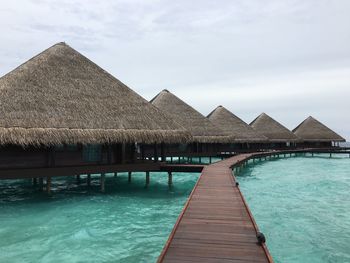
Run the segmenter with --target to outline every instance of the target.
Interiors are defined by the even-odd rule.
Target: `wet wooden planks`
[[[249,158],[252,154],[242,154],[205,167],[180,216],[157,262],[169,262],[173,263],[178,262],[225,262],[236,263],[240,262],[244,263],[253,262],[272,262],[272,261],[265,246],[260,246],[257,242],[256,233],[257,229],[238,187],[237,187],[230,167],[245,158]]]

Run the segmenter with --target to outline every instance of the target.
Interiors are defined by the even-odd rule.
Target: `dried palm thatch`
[[[343,142],[346,140],[345,139],[329,128],[311,116],[310,116],[301,123],[294,129],[293,128],[293,133],[295,134],[304,141],[309,142],[333,142],[331,141]]]
[[[192,136],[179,124],[168,118],[158,109],[111,75],[82,55],[64,43],[58,43],[31,59],[0,79],[0,144],[39,145],[53,145],[67,143],[145,142],[143,143],[164,142],[175,143],[188,141]]]
[[[263,142],[267,142],[268,138],[256,131],[242,120],[224,107],[223,106],[219,106],[211,112],[207,117],[209,120],[222,130],[228,135],[234,136],[236,142],[245,143]]]
[[[162,90],[156,97],[151,100],[151,103],[166,113],[177,122],[179,123],[192,134],[194,142],[209,143],[229,143],[234,141],[234,138],[232,136],[228,136],[219,128],[215,126],[212,122],[189,105],[167,90]]]
[[[250,123],[250,126],[255,130],[264,135],[272,142],[294,142],[299,141],[299,138],[293,133],[288,129],[278,122],[263,112],[261,115],[260,115],[254,120]]]

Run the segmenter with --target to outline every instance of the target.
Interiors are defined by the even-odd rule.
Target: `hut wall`
[[[304,148],[327,148],[332,147],[332,142],[301,142],[303,143],[299,143],[298,142],[297,147]]]
[[[19,146],[9,145],[0,147],[0,169],[25,168],[63,167],[68,166],[100,165],[105,164],[117,164],[134,162],[136,158],[135,148],[134,144],[125,145],[124,157],[121,143],[115,145],[96,145],[92,146],[80,145],[68,145],[52,147],[31,147],[23,148]]]
[[[48,153],[47,149],[41,149],[31,148],[31,147],[24,150],[22,147],[7,145],[0,148],[0,168],[20,168],[43,167],[47,166],[48,160]]]

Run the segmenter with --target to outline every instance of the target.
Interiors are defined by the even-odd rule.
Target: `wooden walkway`
[[[265,245],[259,245],[256,237],[258,229],[232,174],[231,166],[242,161],[242,160],[250,157],[254,154],[242,154],[205,167],[182,212],[179,217],[157,262],[168,262],[172,263],[181,262],[187,263],[192,262],[224,262],[236,263],[261,262],[273,262],[273,261]]]

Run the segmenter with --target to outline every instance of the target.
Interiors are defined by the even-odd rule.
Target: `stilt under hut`
[[[338,134],[311,116],[310,116],[302,122],[294,129],[293,128],[293,133],[300,138],[303,142],[298,143],[298,146],[307,148],[311,147],[315,147],[319,148],[326,147],[339,146],[339,142],[345,142],[346,140]]]
[[[301,140],[292,132],[284,126],[275,120],[265,113],[262,113],[254,120],[249,124],[253,129],[267,137],[269,140],[269,148],[276,149],[281,149],[295,147],[296,142]]]
[[[220,150],[220,144],[225,143],[233,143],[235,139],[231,136],[227,136],[220,128],[216,126],[208,119],[192,107],[176,96],[167,90],[163,90],[150,101],[150,102],[165,113],[172,119],[180,124],[191,133],[193,139],[191,144],[173,144],[168,146],[166,150],[167,154],[175,156],[183,154],[198,156],[202,155],[203,156],[216,155]]]
[[[32,58],[9,73],[0,78],[0,146],[0,178],[20,178],[45,177],[49,185],[52,176],[75,175],[96,173],[103,174],[108,172],[125,171],[142,171],[155,169],[151,164],[143,161],[139,148],[144,144],[152,144],[185,143],[192,137],[182,126],[170,119],[157,108],[114,77],[65,43],[58,43]]]
[[[237,152],[242,152],[257,151],[265,148],[264,144],[265,144],[269,141],[267,137],[263,135],[256,131],[246,123],[223,106],[217,106],[207,117],[208,119],[227,134],[233,136],[235,139],[235,143],[223,145],[222,151]]]

